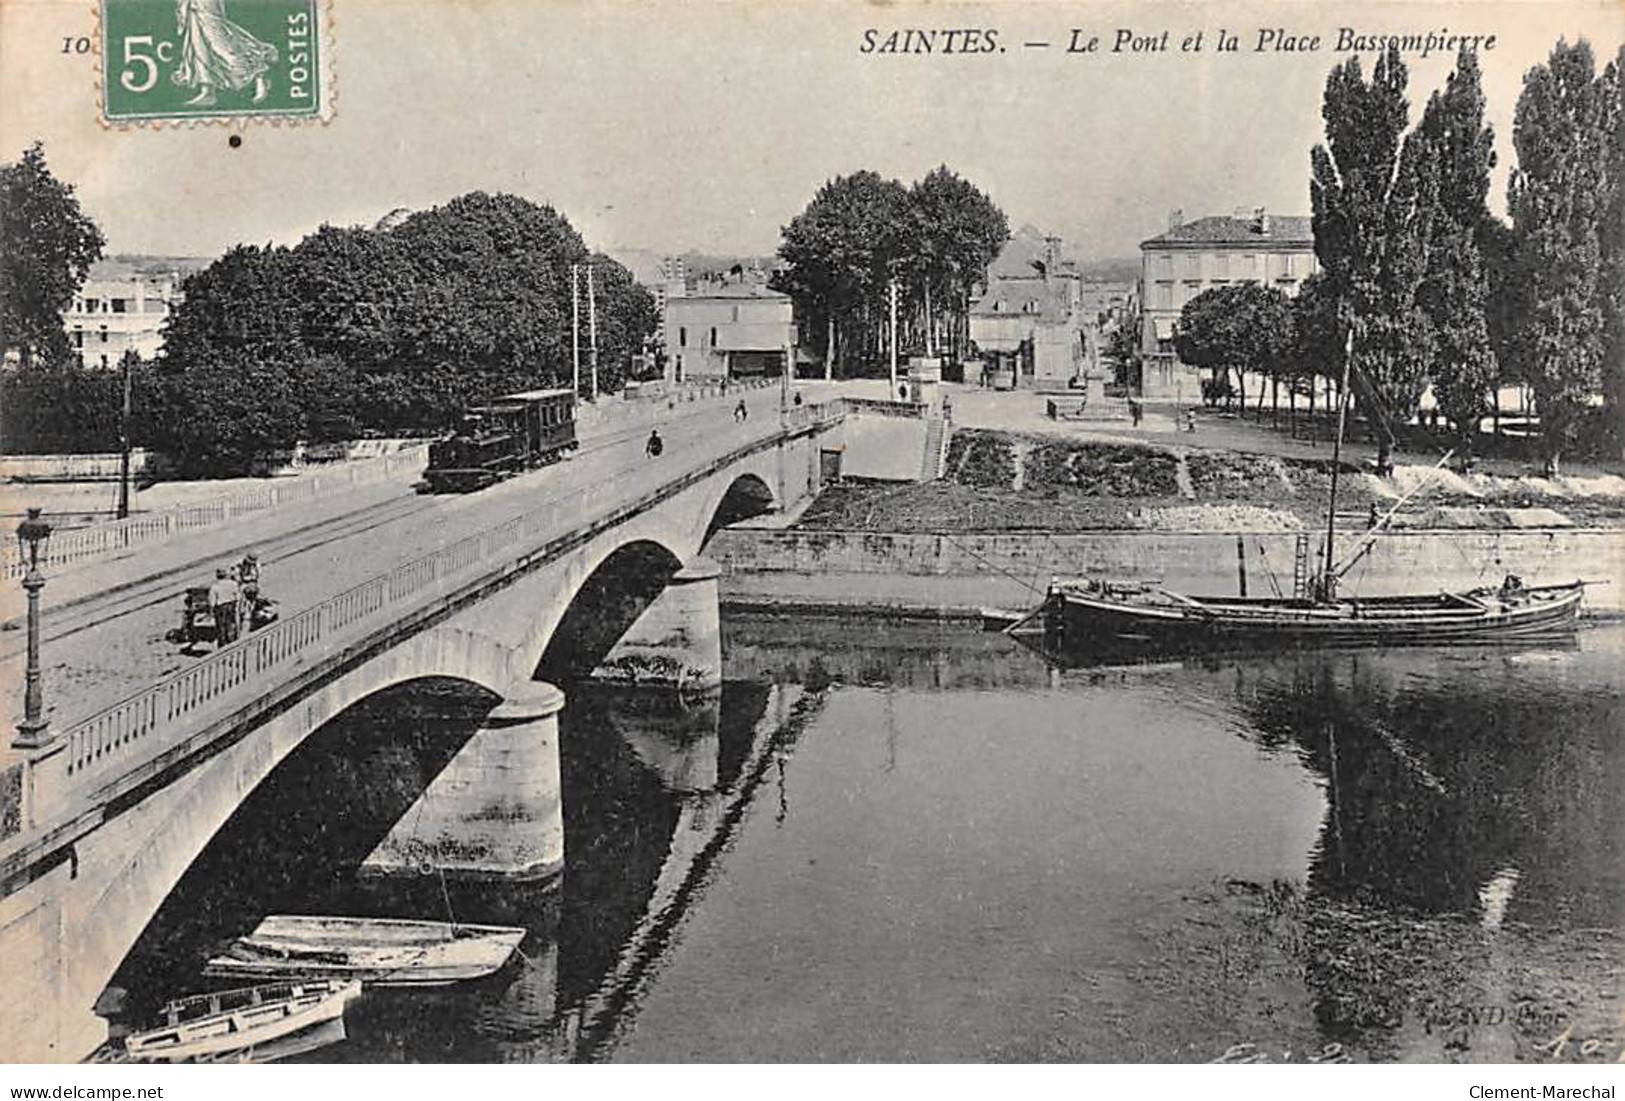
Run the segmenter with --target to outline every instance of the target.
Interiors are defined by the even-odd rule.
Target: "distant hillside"
[[[725,275],[736,265],[747,270],[755,265],[771,272],[780,262],[776,256],[770,255],[757,256],[708,254],[692,250],[679,254],[684,261],[688,278],[693,279]],[[641,283],[650,284],[658,280],[660,264],[668,254],[647,249],[627,247],[610,247],[603,251],[628,268]]]
[[[1136,282],[1141,274],[1141,261],[1137,256],[1127,258],[1107,258],[1092,260],[1075,260],[1076,269],[1084,279],[1093,281]]]
[[[139,275],[189,274],[201,270],[214,262],[214,257],[203,258],[121,253],[106,257],[92,265],[89,277],[102,280],[114,280],[128,278]]]

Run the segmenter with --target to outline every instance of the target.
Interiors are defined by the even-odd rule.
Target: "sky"
[[[212,256],[237,243],[292,243],[321,224],[370,224],[395,208],[426,208],[473,189],[514,193],[560,209],[595,248],[764,254],[776,249],[780,230],[829,178],[866,168],[910,182],[943,163],[983,188],[1011,219],[1060,234],[1084,257],[1130,256],[1179,209],[1188,218],[1262,206],[1281,214],[1308,214],[1308,150],[1321,137],[1320,96],[1342,26],[1362,34],[1441,32],[1497,36],[1480,55],[1499,158],[1491,207],[1503,210],[1513,111],[1525,71],[1544,60],[1558,36],[1587,38],[1603,63],[1625,43],[1625,4],[1618,0],[1363,4],[1001,3],[973,4],[839,1],[328,0],[334,110],[327,123],[112,129],[99,122],[97,57],[63,52],[64,40],[98,33],[97,5],[89,0],[0,0],[0,158],[12,160],[35,138],[107,237],[108,252]],[[864,53],[866,30],[992,28],[1001,51],[956,55]],[[1408,54],[1413,121],[1453,64],[1452,53]],[[1259,32],[1276,29],[1285,37],[1321,36],[1318,49],[1257,51]],[[1119,31],[1167,40],[1166,52],[1111,52]],[[1098,53],[1068,53],[1073,31],[1102,38]],[[1220,27],[1238,35],[1239,51],[1213,50]],[[1201,31],[1202,50],[1181,52],[1183,39]]]

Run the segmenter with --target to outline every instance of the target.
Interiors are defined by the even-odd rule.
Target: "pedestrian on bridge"
[[[742,422],[746,420],[748,416],[748,411],[745,401],[741,398],[735,408],[734,413],[734,419],[738,422]]]
[[[651,431],[651,434],[646,444],[646,454],[651,458],[659,456],[663,450],[663,442],[659,434],[657,429]]]
[[[260,584],[260,567],[256,552],[249,551],[237,566],[237,577],[240,588],[240,597],[251,610],[258,597]]]
[[[215,622],[216,642],[223,647],[236,639],[239,592],[239,586],[225,567],[216,570],[216,580],[209,590],[210,602]]]

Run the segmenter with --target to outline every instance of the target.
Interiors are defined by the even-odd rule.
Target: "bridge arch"
[[[684,558],[662,538],[637,538],[606,546],[583,561],[581,579],[569,588],[567,598],[551,602],[532,627],[533,635],[522,649],[537,654],[532,674],[550,679],[585,675],[664,589],[670,578],[684,566]]]
[[[75,961],[65,972],[73,984],[61,1001],[88,1013],[141,934],[190,867],[248,797],[297,748],[331,720],[368,697],[406,682],[434,678],[464,681],[501,697],[509,688],[519,668],[514,650],[479,632],[446,624],[418,634],[332,681],[257,728],[254,737],[241,739],[174,783],[183,789],[163,799],[147,800],[125,811],[118,831],[97,831],[79,851],[80,876],[102,888],[75,906],[78,920],[65,920],[64,956]]]
[[[747,470],[734,475],[715,493],[707,499],[698,514],[698,520],[705,525],[698,541],[700,546],[708,543],[717,530],[742,520],[777,510],[781,504],[770,482],[757,472]]]

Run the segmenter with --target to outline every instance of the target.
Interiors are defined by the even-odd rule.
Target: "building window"
[[[1174,290],[1172,282],[1163,282],[1156,285],[1155,291],[1156,300],[1154,308],[1166,310],[1174,309]]]
[[[1229,274],[1229,255],[1221,252],[1213,255],[1213,274],[1215,282],[1223,282],[1228,280]]]
[[[1158,274],[1161,278],[1167,279],[1171,279],[1173,275],[1173,258],[1171,254],[1162,254],[1157,258],[1158,262],[1157,264]]]
[[[679,328],[679,338],[678,343],[680,347],[686,347],[687,343],[687,330],[685,325]],[[679,357],[679,364],[681,363],[681,359]]]
[[[1199,294],[1202,289],[1200,281],[1196,280],[1187,280],[1184,284],[1183,296],[1181,300],[1181,308]]]
[[[110,300],[110,304],[111,312],[120,314],[128,312],[129,299],[115,298]]]
[[[84,299],[84,311],[87,313],[93,313],[97,312],[98,300],[91,298]]]
[[[718,329],[714,326],[710,328],[709,337],[710,344],[713,348],[717,346],[718,342]]]
[[[1200,279],[1200,254],[1190,253],[1185,256],[1182,265],[1182,274],[1187,279]]]
[[[84,334],[82,328],[76,326],[73,331],[74,345],[77,348],[83,348],[84,339],[83,341]]]
[[[100,367],[105,370],[109,367],[109,360],[107,354],[101,354],[99,358],[100,362]]]
[[[100,328],[100,341],[105,344],[108,340],[108,329],[104,326]]]

